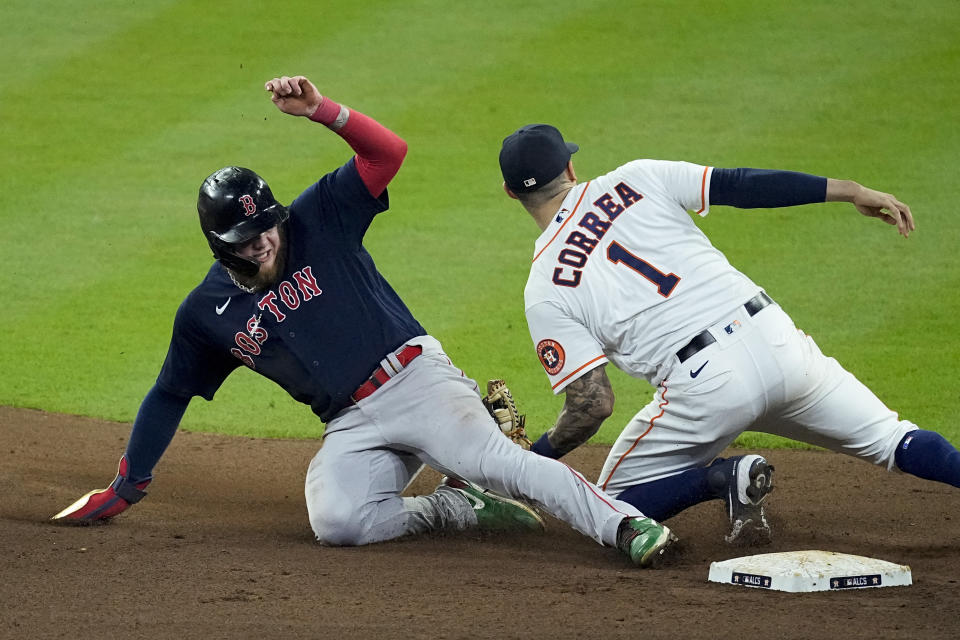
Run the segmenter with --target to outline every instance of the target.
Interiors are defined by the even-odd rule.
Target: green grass
[[[216,6],[196,1],[74,3],[82,12],[64,10],[64,3],[9,0],[0,7],[0,176],[4,311],[0,353],[0,403],[131,421],[164,358],[174,311],[210,263],[196,219],[195,196],[201,179],[220,166],[237,163],[260,171],[284,202],[351,154],[344,143],[321,128],[279,114],[262,91],[262,82],[277,74],[305,73],[332,97],[367,113],[399,132],[411,146],[405,166],[391,187],[392,211],[373,224],[366,241],[380,268],[423,323],[471,377],[506,377],[537,435],[552,423],[563,400],[552,396],[527,334],[521,299],[537,227],[502,191],[496,157],[502,137],[526,122],[550,121],[583,147],[575,161],[584,179],[638,157],[681,159],[712,165],[786,168],[854,179],[895,193],[914,208],[919,228],[909,240],[839,204],[749,212],[720,208],[698,223],[735,264],[770,292],[809,334],[903,416],[959,442],[957,378],[960,351],[952,321],[960,314],[956,169],[960,13],[953,1],[832,3],[704,2],[366,2],[331,5],[302,1],[273,6],[247,0]],[[196,399],[184,421],[185,428],[247,435],[317,436],[323,425],[272,384],[245,370],[232,375],[211,404]],[[617,409],[595,440],[608,443],[652,395],[648,384],[616,374]],[[748,435],[741,443],[760,446],[781,441]]]

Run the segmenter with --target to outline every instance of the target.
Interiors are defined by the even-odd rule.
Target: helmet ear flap
[[[208,242],[213,252],[215,258],[221,262],[224,266],[244,277],[254,277],[259,271],[259,263],[251,259],[244,258],[233,252],[230,244],[223,241],[217,236],[215,232],[211,231],[208,235]]]

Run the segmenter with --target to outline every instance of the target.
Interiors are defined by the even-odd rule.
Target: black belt
[[[696,336],[686,345],[675,354],[681,363],[688,359],[706,347],[716,342],[716,338],[708,331],[705,330]],[[761,310],[774,302],[765,292],[761,292],[756,296],[748,301],[743,305],[750,317],[755,315]]]

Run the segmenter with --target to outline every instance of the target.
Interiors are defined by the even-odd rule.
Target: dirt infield
[[[707,583],[710,562],[751,553],[724,545],[722,502],[700,505],[669,521],[683,541],[678,555],[660,571],[637,571],[612,549],[603,548],[555,520],[544,534],[508,538],[471,535],[414,538],[362,548],[329,548],[316,545],[309,530],[302,490],[305,471],[320,442],[263,440],[180,433],[158,467],[148,498],[107,526],[55,527],[46,520],[85,492],[109,483],[129,432],[128,425],[0,407],[3,440],[0,452],[0,542],[3,547],[0,638],[98,637],[205,638],[634,638],[957,638],[960,627],[960,490],[882,471],[836,454],[804,451],[767,451],[778,472],[769,510],[776,537],[767,551],[819,549],[874,557],[912,566],[914,586],[806,594],[789,594]],[[605,449],[589,447],[569,455],[568,463],[594,477],[599,470]],[[423,473],[411,492],[430,492],[439,476]]]

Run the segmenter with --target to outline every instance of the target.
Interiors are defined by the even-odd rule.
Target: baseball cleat
[[[772,538],[772,532],[765,516],[764,501],[772,490],[772,477],[774,469],[761,455],[747,455],[735,460],[725,498],[731,529],[724,539],[727,543],[738,546],[757,546],[769,544]]]
[[[677,541],[677,537],[671,532],[669,528],[649,518],[641,517],[626,518],[621,522],[617,534],[617,546],[619,550],[629,557],[634,564],[643,568],[656,568],[661,565],[667,548],[673,543]]]
[[[444,477],[441,484],[459,491],[473,508],[477,518],[477,525],[483,531],[510,531],[525,530],[541,532],[545,529],[544,520],[533,508],[519,501],[505,497],[458,478]]]

